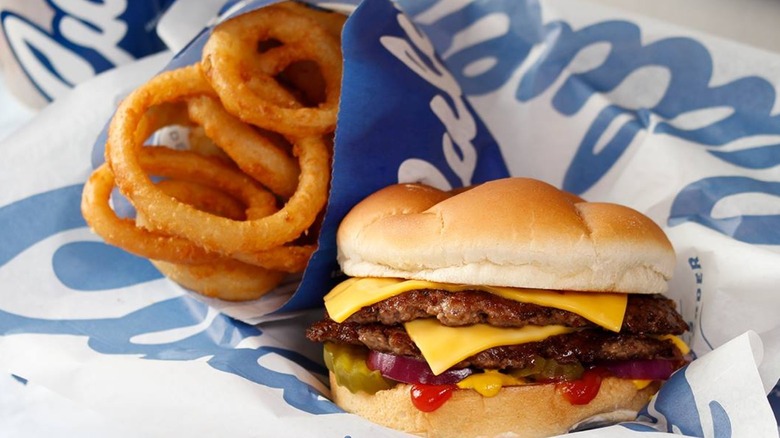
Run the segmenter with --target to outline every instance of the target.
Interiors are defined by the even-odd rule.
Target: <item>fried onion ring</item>
[[[107,159],[115,175],[118,187],[127,198],[133,200],[134,207],[145,214],[151,224],[163,232],[189,239],[207,250],[224,254],[247,253],[270,249],[293,240],[311,225],[326,202],[329,181],[330,159],[325,142],[320,137],[304,137],[293,140],[293,154],[299,158],[301,173],[298,188],[282,209],[273,214],[262,218],[245,221],[235,221],[202,212],[165,195],[152,182],[142,169],[137,153],[142,141],[136,134],[136,128],[145,110],[157,104],[207,92],[197,93],[204,82],[197,65],[162,73],[132,92],[120,105],[110,124],[107,149]]]
[[[209,252],[185,239],[151,231],[138,227],[133,219],[118,217],[111,208],[109,202],[114,185],[114,176],[105,162],[93,172],[85,184],[82,195],[81,211],[86,222],[95,233],[101,236],[106,243],[123,248],[127,252],[143,257],[175,261],[182,263],[204,263],[216,260],[218,255]]]
[[[291,273],[300,272],[304,270],[312,254],[316,249],[316,245],[290,245],[288,246],[281,246],[266,250],[253,253],[237,253],[233,255],[236,259],[246,263],[267,268]]]
[[[209,138],[205,133],[205,131],[202,126],[195,126],[190,128],[188,134],[189,146],[189,150],[196,152],[202,155],[219,158],[227,162],[232,162],[232,159]]]
[[[253,266],[225,257],[212,259],[209,263],[197,264],[176,263],[160,260],[150,259],[150,261],[162,274],[183,287],[206,296],[232,301],[250,300],[259,298],[274,288],[284,278],[284,273],[276,272],[257,266]],[[164,180],[157,185],[165,192],[184,202],[190,203],[199,209],[222,215],[243,214],[240,203],[221,192],[195,183],[173,180]],[[144,216],[140,213],[136,219],[136,224],[143,228],[146,224]]]
[[[293,1],[279,2],[274,6],[289,10],[295,13],[307,16],[312,18],[318,22],[333,36],[337,38],[341,38],[342,29],[347,17],[341,13],[328,11]]]
[[[178,264],[156,260],[150,260],[153,265],[168,278],[186,288],[207,296],[229,301],[242,301],[258,299],[270,291],[280,283],[286,274],[282,272],[270,270],[260,267],[243,263],[234,259],[226,258],[221,258],[212,263],[195,265]]]
[[[335,128],[341,84],[342,68],[339,41],[314,19],[294,12],[284,7],[270,6],[243,14],[219,25],[214,29],[203,50],[202,62],[205,74],[227,110],[240,116],[242,120],[263,128],[290,135],[314,135],[332,132]],[[295,61],[310,60],[316,62],[322,73],[326,88],[325,99],[318,107],[298,107],[293,99],[286,99],[280,105],[281,85],[275,86],[275,77]],[[258,43],[271,39],[283,43],[257,54]],[[257,89],[264,89],[273,88],[276,98],[269,101],[266,93],[258,93]],[[262,86],[250,86],[245,78],[251,78]]]
[[[170,235],[163,230],[138,228],[132,219],[118,218],[108,203],[115,183],[114,177],[106,163],[94,171],[85,185],[82,198],[82,214],[93,231],[102,236],[107,243],[124,248],[129,252],[144,257],[181,263],[197,264],[211,262],[219,256],[213,251],[208,251],[188,239]],[[246,215],[259,216],[267,215],[277,211],[274,197],[242,173],[221,162],[187,151],[179,151],[161,147],[147,147],[142,148],[137,158],[142,169],[156,175],[203,184],[225,192],[244,203],[247,207]],[[157,186],[154,187],[162,196],[173,199]]]
[[[203,184],[188,181],[172,179],[168,179],[157,182],[157,187],[168,195],[173,197],[180,201],[192,205],[199,210],[236,220],[244,220],[246,217],[246,208],[240,201],[226,193]]]
[[[131,93],[120,104],[109,125],[104,164],[96,169],[84,186],[81,209],[89,227],[108,243],[149,259],[167,278],[196,293],[236,302],[258,298],[275,288],[289,273],[303,272],[316,248],[316,240],[329,189],[331,148],[341,86],[340,35],[346,16],[288,2],[238,15],[212,29],[199,63],[157,75]],[[135,207],[135,219],[119,217],[111,206],[116,190]],[[174,149],[146,145],[155,142],[156,133]],[[189,140],[187,150],[183,150],[177,134],[186,133]]]
[[[290,197],[296,190],[300,170],[296,161],[284,151],[278,148],[274,143],[259,132],[226,111],[215,98],[207,96],[199,96],[186,100],[190,118],[197,123],[202,126],[207,136],[213,140],[243,171],[276,193],[286,198]]]
[[[152,175],[161,176],[169,178],[200,183],[227,193],[242,201],[252,212],[253,217],[261,217],[269,215],[277,211],[276,198],[245,174],[233,167],[217,159],[212,159],[190,151],[175,150],[164,147],[144,146],[138,153],[139,162],[143,170]]]
[[[175,263],[151,259],[152,264],[168,278],[186,288],[207,296],[230,300],[240,301],[258,298],[267,293],[281,281],[284,276],[279,272],[272,272],[273,266],[279,266],[281,272],[298,272],[304,268],[308,257],[303,262],[303,267],[290,265],[289,252],[271,250],[267,252],[258,253],[255,267],[227,258],[217,258],[206,264],[193,264]],[[175,180],[163,180],[156,185],[165,193],[183,202],[187,202],[200,210],[235,219],[241,219],[245,215],[242,204],[231,196],[207,186],[187,181]],[[136,224],[142,227],[146,226],[145,218],[140,213],[136,219]],[[294,262],[300,264],[300,258],[296,258]],[[263,264],[271,265],[264,268]],[[275,260],[285,260],[280,263]]]

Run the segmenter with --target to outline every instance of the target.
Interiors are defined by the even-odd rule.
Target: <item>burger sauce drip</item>
[[[597,370],[591,369],[585,371],[579,380],[560,382],[556,383],[556,388],[572,405],[583,405],[587,404],[595,398],[599,391],[603,373]]]
[[[432,412],[442,406],[446,401],[450,399],[454,391],[459,388],[455,385],[428,385],[427,384],[412,384],[411,392],[411,400],[414,406],[421,411],[426,412]]]

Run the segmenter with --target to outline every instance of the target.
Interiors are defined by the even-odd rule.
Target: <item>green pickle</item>
[[[367,365],[368,352],[363,348],[346,344],[325,343],[323,351],[325,364],[329,371],[334,373],[337,383],[353,393],[360,391],[373,394],[381,390],[389,389],[395,386],[394,382],[383,377],[379,371],[370,370]]]
[[[584,368],[579,362],[568,364],[561,364],[553,359],[546,359],[539,356],[535,356],[532,366],[520,369],[513,369],[508,373],[514,377],[521,378],[527,378],[533,380],[562,380],[566,381],[577,380],[581,377],[584,372]]]

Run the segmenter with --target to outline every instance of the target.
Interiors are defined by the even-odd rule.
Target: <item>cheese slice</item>
[[[682,355],[687,355],[691,351],[690,347],[678,336],[669,334],[665,335],[659,336],[659,339],[672,341],[675,345],[681,352]]]
[[[631,379],[632,382],[638,390],[641,390],[645,388],[651,384],[654,380],[650,379]]]
[[[440,283],[418,280],[406,280],[391,278],[351,278],[336,286],[331,292],[324,297],[325,306],[331,318],[337,322],[342,322],[361,308],[412,290],[423,289],[438,289],[454,292],[469,290],[481,290],[512,300],[570,311],[579,315],[611,331],[620,332],[627,304],[627,294],[564,291],[488,286],[463,285]]]
[[[481,324],[459,327],[450,327],[442,325],[435,319],[418,319],[404,323],[407,333],[419,349],[433,372],[437,375],[470,356],[493,347],[541,341],[548,337],[571,332],[575,329],[559,325],[543,326],[527,326],[520,328],[504,328]]]

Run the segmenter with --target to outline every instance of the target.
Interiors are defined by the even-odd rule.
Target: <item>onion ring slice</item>
[[[279,2],[275,6],[279,8],[283,8],[312,18],[322,25],[331,35],[337,38],[341,37],[342,30],[347,17],[341,13],[328,11],[293,1]]]
[[[257,126],[290,135],[313,135],[331,132],[335,129],[342,72],[340,45],[337,39],[312,18],[294,12],[287,8],[269,6],[236,17],[218,25],[212,32],[203,50],[202,64],[207,77],[228,111]],[[322,73],[326,89],[325,101],[317,107],[289,107],[293,104],[282,105],[269,100],[257,91],[259,82],[266,82],[266,86],[291,63],[303,60],[312,60],[318,64]],[[278,40],[283,44],[255,55],[258,43],[270,39]],[[254,78],[255,86],[250,86],[245,78]],[[255,58],[246,56],[252,53]],[[274,95],[281,93],[276,89]]]
[[[247,217],[251,213],[252,217],[263,217],[277,212],[275,197],[249,177],[233,167],[217,159],[206,157],[191,151],[176,150],[165,147],[146,146],[140,149],[138,157],[143,170],[152,175],[203,184],[226,193],[243,202],[247,209]]]
[[[316,249],[316,245],[290,245],[276,247],[271,249],[253,253],[237,253],[233,255],[236,259],[246,263],[271,269],[291,273],[302,272],[306,267],[311,256]]]
[[[219,257],[209,263],[197,264],[176,263],[160,260],[149,259],[153,265],[169,279],[190,290],[206,296],[232,301],[241,301],[259,298],[271,290],[283,279],[284,275],[261,267],[253,266],[225,257]],[[228,217],[244,215],[243,205],[235,199],[224,193],[206,186],[187,181],[173,180],[165,180],[156,184],[164,192],[199,209]],[[146,220],[141,212],[136,216],[136,224],[141,227],[146,226]]]
[[[236,220],[244,220],[246,217],[246,209],[244,205],[235,198],[221,191],[208,186],[190,181],[171,179],[167,179],[157,183],[157,187],[161,189],[166,194],[191,205],[200,210]]]
[[[207,82],[203,79],[198,65],[161,73],[128,95],[120,105],[110,124],[106,152],[107,159],[115,175],[117,185],[125,196],[132,200],[137,210],[142,211],[152,225],[163,232],[189,239],[207,250],[224,254],[247,253],[270,249],[293,240],[311,225],[326,202],[330,175],[330,157],[324,140],[319,137],[304,137],[293,139],[293,155],[298,157],[301,170],[298,188],[282,209],[271,215],[259,219],[236,221],[199,211],[166,195],[156,187],[142,169],[137,153],[143,140],[138,138],[136,127],[146,109],[161,103],[209,93]]]
[[[286,274],[282,272],[274,271],[251,265],[229,258],[222,258],[210,264],[189,265],[172,263],[156,260],[150,260],[153,265],[168,278],[186,288],[206,296],[229,301],[242,301],[258,299],[276,287],[282,280]]]
[[[218,255],[201,247],[189,239],[173,236],[163,231],[139,228],[132,219],[118,218],[108,203],[115,184],[115,178],[106,164],[102,164],[90,177],[84,187],[82,197],[82,214],[90,227],[108,243],[123,248],[129,252],[143,257],[179,263],[198,264],[214,261]],[[229,166],[214,159],[210,159],[188,151],[178,151],[163,147],[147,147],[142,148],[138,157],[141,168],[156,175],[203,184],[227,193],[243,202],[247,207],[246,216],[263,216],[276,212],[275,198],[256,184],[247,176]],[[160,194],[170,199],[174,199],[159,187],[155,185]]]
[[[205,156],[214,157],[221,159],[232,164],[232,159],[207,136],[202,126],[192,126],[188,132],[189,150],[190,150]]]
[[[141,257],[161,259],[183,263],[206,263],[217,259],[218,255],[206,251],[188,240],[147,230],[137,226],[133,219],[118,217],[111,208],[109,202],[114,185],[114,177],[107,164],[103,164],[95,170],[85,184],[82,194],[81,208],[83,217],[93,232],[101,236],[106,243],[122,248],[128,252]]]
[[[187,99],[187,106],[190,118],[195,122],[202,126],[206,134],[210,138],[246,173],[279,195],[288,198],[294,193],[298,184],[298,178],[300,171],[298,164],[287,152],[277,147],[274,143],[252,127],[226,111],[213,97],[203,95]]]

